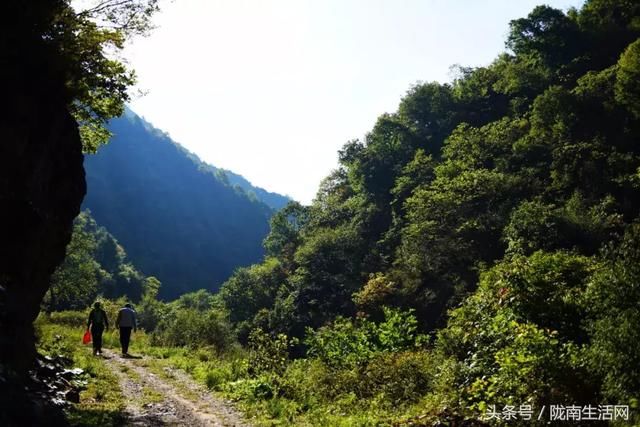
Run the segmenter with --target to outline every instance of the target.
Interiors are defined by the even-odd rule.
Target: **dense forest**
[[[90,211],[84,211],[75,219],[72,237],[67,249],[66,256],[62,264],[58,266],[51,279],[51,285],[43,301],[43,307],[47,312],[78,309],[83,309],[91,305],[99,295],[105,298],[115,299],[123,297],[136,302],[140,301],[144,290],[151,286],[160,286],[159,281],[153,277],[145,277],[128,259],[126,251],[106,229],[98,225],[91,215]]]
[[[155,276],[163,282],[161,294],[162,298],[175,298],[181,294],[199,289],[215,290],[236,268],[259,261],[263,254],[261,243],[268,232],[268,221],[274,210],[267,203],[282,206],[288,200],[284,197],[252,186],[241,177],[206,164],[171,140],[168,135],[150,125],[130,110],[126,110],[124,115],[109,122],[108,129],[113,135],[108,144],[100,148],[96,154],[86,156],[87,194],[82,206],[90,210],[94,218],[120,241],[134,264],[146,274]]]
[[[244,177],[229,170],[213,166],[196,159],[200,166],[206,170],[210,171],[216,176],[232,187],[241,189],[252,199],[256,199],[270,207],[275,211],[282,209],[285,206],[292,200],[290,197],[266,190],[260,187],[255,186]]]
[[[324,180],[311,207],[291,203],[271,220],[271,230],[265,242],[266,258],[261,264],[239,270],[222,286],[219,296],[244,343],[256,329],[299,339],[291,354],[320,359],[329,368],[335,387],[366,394],[357,384],[386,362],[399,383],[429,383],[418,395],[431,394],[457,411],[484,412],[490,403],[499,407],[528,403],[537,407],[554,402],[638,404],[640,393],[640,210],[640,3],[632,1],[588,0],[581,9],[564,12],[545,6],[536,7],[527,17],[511,21],[505,51],[486,67],[459,68],[452,83],[419,83],[410,88],[395,113],[381,115],[364,140],[350,141],[340,150],[340,165]],[[393,315],[409,317],[391,337],[372,332],[371,326]],[[416,334],[425,334],[424,349],[434,360],[422,378],[414,350]],[[402,351],[411,353],[388,359],[388,354]],[[358,373],[351,383],[347,373]]]

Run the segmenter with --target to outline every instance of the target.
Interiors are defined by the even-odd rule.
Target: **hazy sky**
[[[149,93],[130,104],[134,110],[206,162],[242,174],[255,185],[290,196],[306,204],[313,198],[320,182],[337,164],[337,150],[350,139],[363,138],[380,114],[394,111],[406,91],[418,81],[450,81],[450,65],[478,66],[488,64],[503,49],[509,20],[526,16],[535,5],[545,3],[562,9],[583,4],[580,0],[311,0],[176,0],[163,2],[163,11],[154,19],[159,27],[147,38],[135,39],[125,51],[125,56],[139,76],[139,88]]]

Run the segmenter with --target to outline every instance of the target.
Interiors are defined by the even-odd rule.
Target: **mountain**
[[[213,174],[219,180],[227,185],[231,186],[238,191],[246,193],[249,198],[259,200],[276,211],[281,209],[289,203],[293,199],[274,192],[270,192],[260,187],[256,187],[244,177],[229,170],[217,167],[204,162],[196,155],[188,151],[182,147],[180,147],[189,158],[203,171]],[[127,114],[133,114],[129,110]]]
[[[124,116],[110,122],[110,129],[113,134],[111,141],[94,155],[86,156],[85,163],[88,191],[82,207],[90,210],[97,223],[109,230],[127,250],[130,260],[146,274],[156,276],[162,283],[160,297],[170,299],[197,289],[215,290],[237,267],[254,263],[263,257],[262,241],[268,232],[270,218],[274,210],[258,199],[257,192],[249,193],[237,186],[233,186],[225,176],[170,139],[167,135],[128,110]]]
[[[134,302],[140,301],[144,288],[150,283],[158,283],[154,278],[148,278],[138,271],[134,265],[129,262],[126,251],[108,231],[96,223],[89,211],[85,210],[75,218],[71,241],[67,247],[66,259],[58,266],[51,279],[51,285],[42,302],[42,307],[49,312],[69,309],[82,310],[91,305],[99,295],[113,299],[123,296]]]
[[[250,197],[254,197],[271,207],[272,209],[279,210],[286,206],[292,199],[289,197],[274,192],[270,192],[262,188],[253,186],[247,179],[242,176],[225,169],[217,169],[226,175],[229,183],[235,186],[238,186],[248,193]]]

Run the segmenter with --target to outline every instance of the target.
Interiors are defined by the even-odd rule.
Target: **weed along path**
[[[212,395],[183,372],[169,368],[153,369],[145,358],[124,358],[112,351],[104,350],[104,362],[118,378],[126,403],[126,421],[129,426],[205,426],[244,427],[249,425],[229,403]]]

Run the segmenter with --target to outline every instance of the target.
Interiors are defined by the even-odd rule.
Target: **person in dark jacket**
[[[122,349],[122,355],[125,357],[129,357],[128,350],[132,329],[137,332],[137,326],[136,313],[128,302],[124,307],[119,310],[116,322],[116,327],[119,327],[120,333],[120,341]]]
[[[93,344],[93,355],[101,355],[102,351],[102,336],[105,329],[108,330],[108,321],[106,313],[102,308],[100,302],[95,302],[91,311],[90,311],[87,323],[87,327],[91,332]]]

